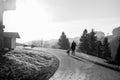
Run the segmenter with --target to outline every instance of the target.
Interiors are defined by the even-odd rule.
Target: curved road
[[[78,60],[73,58],[72,57],[67,55],[66,52],[67,51],[57,49],[53,49],[39,48],[34,48],[37,50],[41,50],[49,53],[54,55],[59,58],[60,62],[60,65],[58,69],[54,75],[50,80],[120,80],[120,73],[107,68],[103,67],[87,61],[82,59]]]

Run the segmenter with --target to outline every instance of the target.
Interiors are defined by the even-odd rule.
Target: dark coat
[[[71,45],[71,49],[74,50],[75,50],[76,46],[76,43],[73,41]]]

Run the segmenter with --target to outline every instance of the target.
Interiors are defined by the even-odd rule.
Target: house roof
[[[19,34],[17,33],[19,32],[4,32],[4,37],[9,37],[16,38],[20,38]]]

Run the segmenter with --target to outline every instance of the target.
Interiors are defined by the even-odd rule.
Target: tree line
[[[93,28],[89,34],[86,28],[83,32],[82,36],[80,38],[79,43],[77,47],[77,51],[80,52],[86,53],[86,54],[95,56],[103,58],[109,60],[111,59],[111,53],[109,45],[108,39],[106,36],[103,41],[97,40],[97,37],[95,31],[94,32]],[[70,48],[70,44],[69,40],[66,36],[66,35],[63,31],[58,41],[59,49],[65,49],[66,50]]]
[[[108,36],[103,37],[103,38],[102,40],[98,39],[98,36],[97,38],[96,33],[93,29],[89,32],[88,33],[87,29],[85,29],[82,34],[82,35],[79,40],[79,42],[77,46],[77,50],[76,51],[84,53],[89,55],[96,56],[102,58],[103,58],[110,61],[111,60],[112,60],[110,45],[110,42],[108,40]],[[39,41],[33,41],[32,43],[32,47],[43,47],[47,48],[48,47],[58,49],[62,49],[66,50],[70,48],[71,42],[70,44],[69,40],[66,35],[65,32],[61,32],[63,33],[61,34],[59,40],[58,38],[58,42],[53,45],[52,45],[48,42],[44,42],[43,40]],[[117,54],[115,58],[116,59],[114,59],[117,64],[120,64],[120,53],[119,55],[120,51],[119,52],[120,44],[120,40],[119,42],[119,46],[117,50]],[[114,31],[113,33],[116,34],[115,32],[116,32],[118,33],[119,31],[118,32],[113,30]]]
[[[109,45],[108,38],[106,37],[102,40],[104,41],[98,40],[97,41],[97,37],[95,31],[94,32],[93,28],[89,34],[86,28],[83,32],[82,36],[81,36],[79,45],[78,46],[78,51],[81,52],[91,55],[103,58],[108,60],[111,59],[111,53]]]

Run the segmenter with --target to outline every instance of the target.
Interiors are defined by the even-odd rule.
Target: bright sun
[[[21,41],[23,42],[28,41],[35,39],[33,40],[40,39],[48,39],[51,34],[52,35],[52,30],[54,29],[50,28],[50,18],[48,14],[45,10],[45,7],[41,4],[36,1],[38,0],[17,0],[16,6],[17,6],[15,11],[11,11],[5,12],[4,22],[6,26],[5,31],[11,32],[10,31],[16,32],[20,32],[19,33],[21,37]],[[51,31],[51,33],[50,35],[49,31]]]

